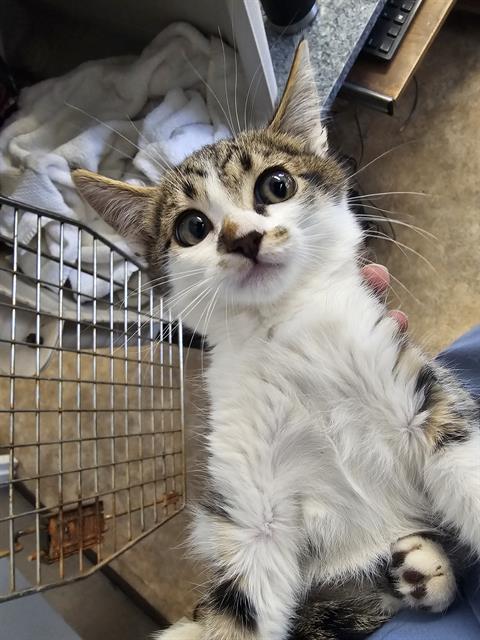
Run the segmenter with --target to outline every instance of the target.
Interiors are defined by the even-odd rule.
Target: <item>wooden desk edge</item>
[[[360,101],[388,113],[393,113],[394,105],[402,94],[424,57],[455,4],[455,0],[425,0],[425,4],[420,9],[391,63],[372,59],[360,58],[355,64],[341,90],[341,95],[346,97],[353,96]],[[432,18],[434,21],[433,30],[429,29]],[[400,77],[398,81],[394,80],[396,72]]]

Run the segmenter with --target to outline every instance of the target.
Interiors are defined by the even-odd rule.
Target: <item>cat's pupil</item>
[[[286,179],[283,174],[277,174],[272,177],[270,183],[270,189],[273,195],[280,200],[284,200],[287,196],[287,188]]]
[[[205,232],[205,227],[206,227],[205,223],[200,216],[192,217],[189,222],[189,230],[192,235],[196,238],[203,239]]]

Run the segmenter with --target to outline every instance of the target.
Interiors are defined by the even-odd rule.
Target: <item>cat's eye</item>
[[[293,177],[286,171],[280,168],[273,168],[265,171],[260,175],[256,182],[254,190],[254,194],[256,202],[266,205],[279,203],[289,199],[296,193],[296,183]]]
[[[177,218],[175,225],[175,237],[177,241],[181,246],[190,247],[199,243],[209,234],[212,229],[212,225],[210,221],[202,212],[194,210],[187,210]]]

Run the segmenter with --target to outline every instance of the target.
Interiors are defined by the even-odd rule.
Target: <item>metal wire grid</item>
[[[8,313],[10,326],[0,331],[0,345],[9,362],[0,373],[0,453],[8,454],[8,483],[0,488],[0,562],[8,562],[8,588],[0,594],[0,602],[76,580],[97,570],[184,508],[185,496],[182,324],[173,322],[159,295],[147,285],[141,267],[129,278],[134,260],[86,226],[68,221],[60,216],[0,197],[2,208],[9,207],[14,219],[12,235],[1,235],[2,252],[10,255],[0,266],[0,280],[9,280],[8,295],[0,296],[0,311]],[[22,588],[17,585],[16,559],[26,554],[34,570],[30,586]],[[24,214],[33,215],[37,226],[34,240],[28,245],[19,241],[19,224]],[[46,223],[57,226],[58,256],[47,252],[43,236]],[[73,230],[78,242],[77,262],[65,259],[65,236],[71,238]],[[20,269],[19,256],[33,255],[36,273],[27,274]],[[98,252],[108,253],[108,269],[98,269]],[[86,273],[92,280],[92,293],[85,292],[81,282]],[[29,320],[35,328],[26,337],[20,335],[19,326],[29,326]],[[107,284],[107,298],[98,297],[98,288]],[[52,283],[51,264],[59,274],[57,282]],[[87,266],[84,256],[86,245],[91,256]],[[48,280],[42,275],[46,266],[51,269]],[[33,366],[33,371],[25,371],[25,361]],[[32,304],[25,301],[29,290]]]

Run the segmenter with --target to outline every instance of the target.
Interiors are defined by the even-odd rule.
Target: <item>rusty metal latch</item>
[[[40,557],[43,562],[54,563],[88,549],[96,549],[103,541],[104,535],[107,530],[106,521],[123,515],[128,515],[128,511],[105,516],[103,502],[95,500],[76,506],[45,514],[41,519],[40,534]],[[26,536],[36,534],[36,527],[26,529],[17,531],[14,537],[15,553],[22,551],[24,547],[19,540]],[[176,504],[180,497],[174,490],[162,495],[156,504],[165,507],[171,504]],[[9,556],[9,550],[0,549],[0,558]],[[31,553],[28,559],[32,561],[36,560],[36,553]]]
[[[67,510],[63,509],[48,517],[47,526],[47,537],[46,562],[57,562],[61,557],[65,558],[87,549],[94,548],[103,541],[103,536],[106,530],[103,503],[99,501],[84,505],[80,505],[76,508]]]
[[[102,542],[106,530],[103,504],[100,500],[85,504],[80,504],[72,508],[59,510],[55,512],[45,514],[42,518],[40,529],[41,550],[40,555],[42,560],[49,563],[53,563],[88,549],[94,548]],[[16,554],[24,549],[20,539],[26,536],[36,534],[36,527],[17,531],[14,538]],[[0,558],[8,556],[9,550],[0,550]],[[36,552],[28,556],[31,561],[36,560]]]

